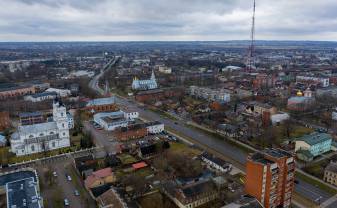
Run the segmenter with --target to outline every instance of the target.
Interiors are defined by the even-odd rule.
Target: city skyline
[[[76,0],[58,0],[54,1],[48,0],[1,0],[0,5],[0,41],[4,42],[9,41],[153,41],[211,41],[234,40],[245,40],[249,39],[252,10],[252,1],[242,0],[235,1],[229,0],[225,1],[213,0],[206,3],[200,0],[196,1],[183,1],[175,0],[170,2],[162,0],[123,1],[117,0],[113,1],[107,0],[102,1]],[[261,40],[312,40],[337,41],[337,25],[336,16],[337,2],[330,0],[320,2],[309,0],[303,5],[303,1],[297,0],[292,1],[286,0],[274,2],[263,0],[258,0],[256,12],[256,39]]]

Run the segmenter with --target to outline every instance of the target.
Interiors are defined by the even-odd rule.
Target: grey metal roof
[[[34,125],[19,126],[18,130],[20,134],[26,134],[37,133],[47,131],[56,130],[58,129],[57,126],[56,122],[45,122],[47,123],[33,124]]]
[[[14,207],[19,208],[23,207],[32,208],[40,208],[41,206],[38,194],[36,181],[35,183],[34,178],[35,177],[29,177],[31,178],[27,178],[14,181],[6,184],[7,200],[8,207]]]

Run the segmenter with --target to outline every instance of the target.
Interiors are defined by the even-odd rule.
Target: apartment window
[[[52,142],[52,147],[55,147],[55,142]]]
[[[62,123],[62,127],[65,127],[64,123]]]
[[[65,133],[63,131],[63,136],[65,136]]]
[[[33,144],[31,147],[31,151],[34,152],[35,150],[35,146]]]

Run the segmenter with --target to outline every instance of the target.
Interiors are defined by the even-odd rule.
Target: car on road
[[[72,179],[70,175],[67,175],[67,179],[68,181],[72,181]]]
[[[53,174],[54,177],[57,177],[58,176],[56,171],[54,171]]]
[[[74,193],[75,196],[80,196],[80,194],[78,190],[75,190]]]
[[[69,206],[70,204],[68,199],[66,197],[64,200],[64,204],[65,206]]]

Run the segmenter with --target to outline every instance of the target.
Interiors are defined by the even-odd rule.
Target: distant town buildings
[[[298,158],[304,161],[308,162],[313,160],[314,158],[331,150],[332,138],[330,134],[324,133],[315,132],[295,139],[295,151],[297,155]]]
[[[132,85],[132,89],[135,90],[150,90],[158,88],[158,84],[157,84],[155,76],[154,71],[152,71],[151,78],[147,80],[139,80],[136,76],[133,80]]]
[[[11,141],[11,151],[19,156],[24,155],[46,151],[70,146],[69,128],[66,110],[66,108],[60,100],[54,100],[53,105],[53,121],[49,122],[42,123],[22,126],[19,126],[17,131],[12,134]]]
[[[221,103],[225,103],[230,102],[230,92],[226,90],[222,89],[218,90],[202,87],[194,86],[190,86],[189,89],[189,93],[191,96],[195,96],[195,97],[211,101],[216,101]]]
[[[311,84],[317,84],[322,87],[328,87],[329,85],[329,78],[322,77],[306,76],[296,76],[296,82],[299,82]]]
[[[280,207],[291,207],[291,202],[292,194],[294,187],[295,165],[294,159],[293,155],[283,150],[279,149],[267,149],[261,153],[255,153],[248,156],[246,166],[246,170],[245,189],[246,193],[250,195],[255,197],[259,202],[263,204],[265,208]]]
[[[34,94],[36,91],[35,87],[33,85],[25,84],[20,85],[12,84],[5,84],[7,85],[2,84],[1,86],[0,84],[0,100],[4,100],[8,98],[10,98],[27,95],[28,94]]]

